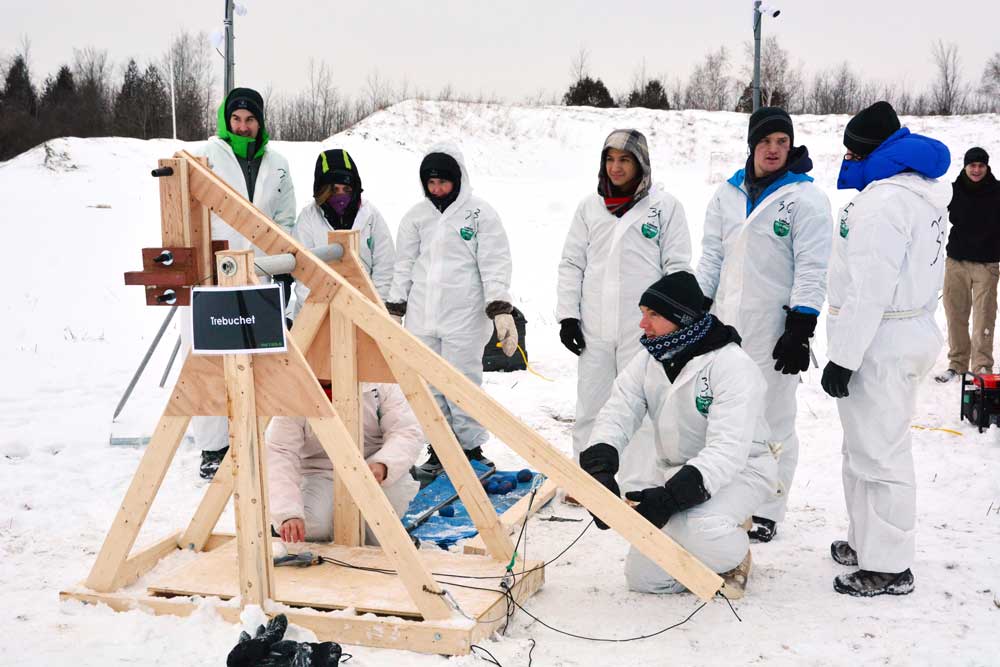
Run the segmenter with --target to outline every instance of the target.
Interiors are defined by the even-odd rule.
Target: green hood
[[[220,138],[231,146],[234,153],[239,157],[247,159],[247,154],[250,144],[257,142],[256,148],[253,158],[259,158],[264,154],[266,146],[269,140],[269,135],[264,127],[262,122],[257,139],[253,139],[234,134],[230,131],[225,113],[226,102],[224,99],[218,110],[217,133]]]

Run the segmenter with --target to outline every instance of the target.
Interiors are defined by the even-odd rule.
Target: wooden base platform
[[[507,601],[499,587],[505,566],[488,557],[464,555],[438,550],[419,550],[419,558],[462,610],[445,621],[424,621],[398,576],[325,563],[307,567],[278,567],[274,569],[274,602],[293,608],[285,611],[290,622],[310,629],[323,641],[451,655],[468,655],[471,646],[504,624]],[[236,540],[215,539],[218,546],[171,570],[161,566],[150,571],[146,593],[97,593],[82,586],[61,592],[60,597],[91,603],[105,603],[117,611],[144,608],[158,614],[189,615],[197,607],[191,596],[215,597],[228,601],[239,596]],[[289,549],[293,553],[307,551],[353,565],[392,570],[391,560],[378,548],[306,543]],[[542,561],[519,562],[513,571],[531,570],[517,578],[511,594],[521,604],[544,584]],[[215,608],[227,622],[239,622],[240,606],[224,602]],[[455,584],[485,589],[495,590],[472,590]],[[497,579],[462,579],[471,576]]]

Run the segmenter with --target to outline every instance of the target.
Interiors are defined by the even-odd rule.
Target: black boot
[[[833,560],[842,565],[856,567],[858,564],[857,552],[845,541],[838,540],[831,543],[830,549]]]
[[[897,573],[883,573],[860,569],[848,574],[835,577],[834,582],[834,588],[836,592],[858,597],[872,597],[885,594],[892,595],[906,595],[912,593],[914,589],[914,579],[910,569]]]
[[[748,531],[748,535],[750,539],[758,542],[765,543],[771,541],[776,534],[776,522],[762,517],[753,516],[752,521],[754,525],[753,529]]]
[[[428,444],[428,458],[424,463],[417,466],[412,466],[410,472],[414,480],[420,482],[422,488],[434,480],[443,469],[443,467],[436,453],[432,447]]]
[[[215,451],[207,451],[203,450],[201,453],[200,476],[204,479],[209,480],[213,479],[228,451],[229,447],[227,446],[222,449]]]
[[[495,468],[495,464],[484,455],[481,447],[476,447],[470,450],[465,450],[466,457],[470,461],[476,461],[490,468]]]

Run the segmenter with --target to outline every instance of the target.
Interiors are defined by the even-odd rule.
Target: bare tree
[[[161,70],[172,74],[174,89],[178,138],[186,140],[204,139],[215,126],[215,110],[222,100],[222,93],[212,94],[213,71],[208,38],[204,32],[193,34],[183,30],[171,43],[163,58]]]
[[[766,38],[762,44],[760,76],[761,88],[761,105],[766,106],[781,106],[789,110],[801,102],[802,76],[800,70],[791,65],[788,52],[780,46],[777,37],[772,35]],[[752,86],[753,74],[754,46],[752,42],[744,42],[744,64],[741,70],[742,77]]]
[[[589,51],[585,46],[581,45],[576,55],[571,62],[570,73],[572,83],[579,82],[589,75],[588,60],[589,62]]]
[[[735,91],[734,82],[729,73],[729,55],[725,46],[721,46],[717,51],[709,52],[701,64],[697,65],[693,71],[685,91],[685,108],[702,109],[711,111],[732,109],[735,102]]]
[[[990,57],[986,64],[981,78],[981,82],[979,92],[983,100],[984,111],[991,112],[1000,111],[1000,51]]]
[[[951,43],[946,45],[939,39],[932,47],[932,59],[937,70],[937,77],[931,87],[932,112],[938,115],[949,115],[962,113],[969,93],[968,85],[962,80],[960,68],[960,61],[957,44]]]
[[[79,127],[80,137],[107,136],[111,131],[111,125],[113,96],[111,78],[113,69],[108,59],[107,51],[88,47],[83,49],[74,49],[73,73],[77,89],[78,114],[81,121]]]

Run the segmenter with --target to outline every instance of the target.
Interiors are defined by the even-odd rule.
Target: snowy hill
[[[166,400],[176,367],[165,391],[156,387],[177,334],[173,323],[117,425],[109,424],[114,407],[167,310],[144,307],[141,289],[124,287],[121,273],[141,267],[139,248],[159,244],[159,190],[148,170],[186,144],[167,140],[59,139],[0,164],[0,216],[5,234],[0,260],[10,278],[0,305],[3,384],[0,388],[0,623],[16,637],[0,656],[0,664],[220,664],[240,631],[214,615],[211,600],[187,620],[57,602],[57,590],[85,578],[142,452],[108,445],[108,434],[149,434]],[[686,625],[652,639],[611,646],[560,636],[518,613],[504,639],[486,645],[504,666],[527,664],[531,638],[535,665],[665,664],[726,664],[757,662],[784,664],[994,664],[1000,643],[1000,443],[995,432],[980,434],[958,419],[958,387],[926,381],[914,425],[959,431],[914,430],[919,516],[915,595],[899,599],[856,600],[832,593],[831,578],[842,570],[830,560],[827,546],[847,529],[840,480],[840,428],[834,403],[819,388],[819,371],[812,370],[799,391],[799,427],[802,449],[788,517],[774,543],[755,547],[749,596],[737,606],[742,623],[720,602],[710,604]],[[487,390],[567,453],[576,386],[576,359],[559,345],[554,316],[556,266],[569,221],[580,199],[593,190],[602,140],[615,127],[637,127],[650,141],[653,177],[683,201],[698,258],[704,208],[713,189],[745,161],[746,115],[730,113],[542,108],[409,101],[373,115],[350,130],[320,143],[275,143],[290,162],[300,208],[309,200],[315,156],[321,148],[344,147],[356,158],[367,198],[378,206],[392,229],[421,194],[416,170],[424,151],[437,140],[452,139],[464,150],[474,188],[497,208],[510,235],[514,262],[513,298],[529,318],[527,343],[534,367],[554,383],[526,373],[488,376]],[[527,607],[550,625],[587,636],[626,637],[648,634],[683,619],[699,605],[693,596],[653,597],[626,592],[621,568],[627,545],[617,536],[592,530],[546,572],[547,584]],[[197,451],[183,445],[138,543],[142,545],[177,528],[189,517],[205,486],[197,476]],[[834,190],[845,116],[795,117],[796,143],[808,145],[816,167],[812,175],[838,208],[851,194]],[[944,141],[952,149],[952,180],[968,147],[978,144],[1000,157],[1000,115],[955,118],[903,118],[904,125]],[[533,521],[529,526],[531,556],[551,558],[577,536],[583,524]],[[444,659],[351,647],[357,664],[437,665]],[[498,441],[489,442],[486,453],[501,463],[519,467],[517,458]],[[583,519],[586,512],[556,504],[542,513]],[[825,335],[821,322],[815,352],[824,365]],[[469,656],[449,664],[479,664]]]

